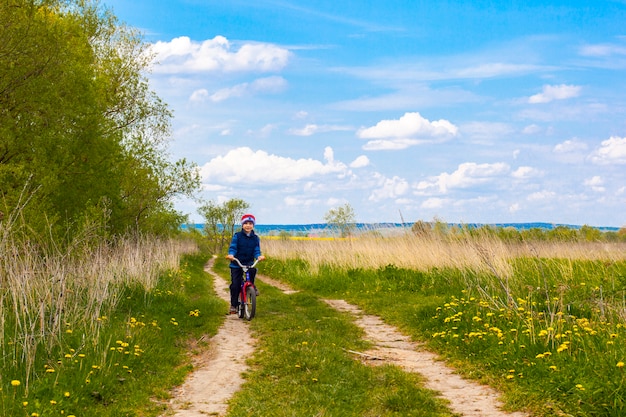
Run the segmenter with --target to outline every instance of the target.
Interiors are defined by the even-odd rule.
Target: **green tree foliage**
[[[173,209],[172,198],[182,194],[192,196],[200,184],[196,167],[184,160],[171,162],[166,151],[171,115],[165,104],[150,90],[145,73],[151,63],[151,57],[138,32],[121,25],[113,15],[96,2],[77,0],[5,0],[0,5],[0,158],[0,199],[8,212],[14,211],[27,196],[29,203],[22,208],[21,214],[31,230],[41,231],[52,225],[63,231],[84,221],[91,216],[105,216],[110,233],[132,230],[166,233],[177,228],[184,218]]]
[[[216,252],[223,250],[228,243],[235,230],[235,225],[239,223],[239,219],[249,207],[248,203],[241,199],[231,199],[220,204],[210,201],[205,203],[199,207],[198,212],[205,219],[204,231],[210,243],[210,247]]]
[[[324,221],[329,225],[336,228],[340,231],[342,237],[346,237],[351,235],[355,228],[355,218],[356,218],[354,210],[350,204],[347,203],[342,206],[330,209],[324,216]]]

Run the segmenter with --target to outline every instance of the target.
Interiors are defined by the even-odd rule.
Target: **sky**
[[[473,1],[451,0],[308,0],[102,0],[122,22],[140,30],[156,57],[149,77],[152,88],[173,112],[170,152],[173,159],[185,158],[200,166],[203,188],[199,198],[219,204],[234,197],[246,201],[260,224],[322,224],[328,211],[349,203],[358,222],[414,222],[418,220],[470,223],[514,223],[533,222],[622,227],[626,222],[626,0],[479,0]],[[198,201],[180,198],[175,207],[199,223]]]

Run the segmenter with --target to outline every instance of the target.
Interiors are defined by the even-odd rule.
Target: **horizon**
[[[360,221],[373,222],[383,214],[401,213],[406,218],[440,218],[459,223],[533,222],[537,218],[548,219],[547,223],[625,225],[626,221],[626,34],[626,0],[566,0],[511,2],[372,0],[365,5],[355,2],[285,0],[233,1],[151,0],[103,0],[123,22],[140,30],[156,55],[149,79],[152,88],[173,110],[171,155],[197,163],[202,176],[201,198],[220,203],[236,197],[247,201],[258,217],[272,223],[317,223],[329,209],[350,203]],[[177,199],[174,208],[199,220],[197,200]]]
[[[507,222],[485,223],[475,223],[449,222],[441,221],[441,223],[451,226],[455,226],[462,225],[472,227],[490,226],[501,227],[513,227],[517,229],[528,229],[533,228],[552,229],[558,227],[563,227],[579,229],[585,226],[591,227],[603,231],[618,231],[626,226],[598,226],[583,224],[582,225],[558,223],[542,222],[531,222],[513,223]],[[292,227],[322,226],[331,227],[329,223],[321,222],[317,223],[256,223],[254,227],[267,228]],[[354,222],[348,224],[359,226],[368,226],[387,225],[403,227],[410,227],[416,222]],[[199,222],[194,223],[187,223],[182,226],[186,227],[190,225],[198,226],[202,226],[206,223]],[[423,221],[429,224],[435,223],[438,221]]]

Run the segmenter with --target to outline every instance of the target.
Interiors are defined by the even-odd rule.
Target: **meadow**
[[[623,416],[626,412],[626,397],[624,367],[626,360],[626,246],[623,242],[553,241],[506,241],[489,234],[462,234],[450,235],[422,235],[408,234],[387,238],[378,236],[341,240],[310,240],[266,239],[263,244],[271,260],[263,267],[265,272],[289,282],[292,286],[326,297],[343,298],[399,327],[416,340],[426,342],[429,349],[439,353],[462,374],[489,384],[503,392],[508,408],[527,410],[538,416]]]
[[[166,409],[165,401],[172,386],[180,384],[189,371],[188,340],[216,332],[224,306],[214,298],[203,269],[209,255],[198,253],[196,244],[191,241],[131,236],[109,243],[96,236],[83,236],[67,247],[26,241],[2,228],[0,238],[0,416],[154,416]]]
[[[443,401],[424,387],[421,378],[391,366],[372,368],[355,359],[349,352],[366,350],[368,345],[350,317],[332,310],[321,298],[342,298],[387,321],[440,355],[462,374],[499,388],[509,409],[523,409],[537,416],[623,416],[626,412],[624,365],[626,361],[626,243],[614,241],[507,240],[490,233],[404,233],[386,237],[373,233],[345,239],[262,238],[265,260],[259,270],[301,291],[290,296],[262,283],[257,316],[249,325],[259,343],[244,385],[232,400],[229,415],[410,416],[452,416]],[[226,303],[218,298],[204,267],[211,254],[201,240],[184,239],[166,240],[132,237],[112,242],[80,240],[66,248],[26,244],[4,233],[0,238],[1,307],[0,416],[166,416],[173,389],[192,371],[191,354],[205,348],[225,318]],[[227,262],[218,256],[216,270],[228,278]]]

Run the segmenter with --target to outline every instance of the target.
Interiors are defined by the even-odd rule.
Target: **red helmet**
[[[247,222],[252,222],[253,224],[253,226],[256,222],[255,216],[251,214],[244,214],[241,219],[241,223],[242,225]]]

